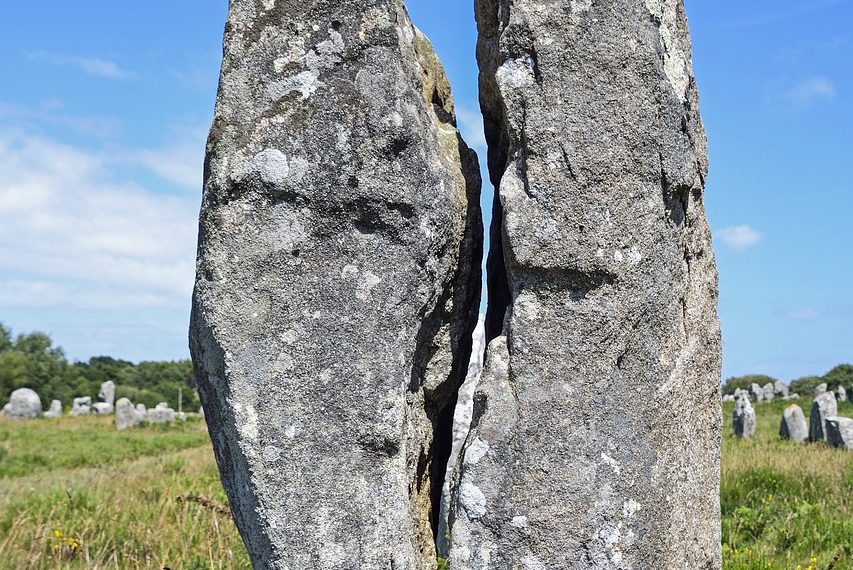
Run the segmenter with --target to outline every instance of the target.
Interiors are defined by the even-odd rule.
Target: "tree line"
[[[853,385],[853,364],[840,364],[822,376],[807,376],[792,381],[789,386],[790,393],[796,393],[804,397],[811,397],[816,387],[821,384],[826,383],[829,390],[836,390],[840,385],[849,391]],[[755,383],[761,386],[771,383],[775,383],[778,379],[764,375],[747,375],[727,379],[723,387],[723,394],[734,394],[736,389],[747,390],[751,384]]]
[[[67,409],[75,397],[91,396],[95,402],[102,383],[111,379],[116,385],[116,399],[126,397],[134,403],[142,403],[147,407],[153,407],[160,402],[168,402],[173,408],[177,408],[180,390],[184,410],[196,410],[200,405],[196,391],[190,388],[192,380],[192,363],[188,360],[134,363],[105,356],[94,357],[84,362],[69,362],[62,348],[54,345],[50,336],[42,332],[32,332],[14,336],[9,328],[0,322],[0,399],[5,399],[14,390],[20,388],[31,388],[38,393],[45,407],[54,399],[59,399]]]

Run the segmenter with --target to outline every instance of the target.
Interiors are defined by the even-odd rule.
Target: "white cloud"
[[[152,192],[120,177],[115,158],[61,144],[50,139],[20,131],[0,132],[0,250],[3,254],[0,258],[0,304],[7,306],[69,305],[92,308],[186,305],[190,295],[193,279],[199,193],[193,196]]]
[[[0,119],[19,124],[42,124],[66,128],[78,134],[97,137],[109,137],[118,129],[119,121],[113,118],[97,116],[75,116],[64,112],[64,104],[59,99],[48,99],[37,106],[31,107],[0,101]]]
[[[811,308],[802,308],[789,311],[786,315],[791,319],[799,321],[808,322],[815,321],[821,318],[821,314],[818,310]]]
[[[734,251],[741,252],[757,245],[763,240],[763,235],[748,225],[740,225],[721,229],[716,232],[716,236],[719,237],[723,244]]]
[[[55,65],[75,67],[88,74],[95,76],[113,79],[125,79],[133,77],[133,73],[123,69],[116,63],[110,60],[96,57],[84,57],[45,51],[26,52],[27,57],[34,60],[47,62]]]
[[[457,108],[456,111],[458,126],[461,134],[466,143],[480,155],[484,157],[487,150],[487,144],[484,131],[483,120],[482,114],[478,111],[474,111],[464,108]]]
[[[818,76],[803,81],[794,86],[786,93],[786,97],[789,101],[798,106],[807,106],[819,100],[833,100],[837,95],[837,91],[835,85],[827,78]]]
[[[206,133],[200,129],[193,129],[185,132],[179,132],[172,136],[173,140],[167,143],[162,148],[141,150],[130,153],[128,159],[149,169],[162,178],[186,189],[197,192],[201,190],[206,137]]]

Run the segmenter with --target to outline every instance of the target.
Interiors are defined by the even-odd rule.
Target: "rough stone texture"
[[[837,416],[837,403],[834,394],[824,391],[817,396],[813,401],[810,415],[809,434],[809,439],[814,442],[821,441],[826,439],[826,432],[825,421],[827,417]]]
[[[736,388],[733,395],[735,399],[739,398],[742,393],[745,391],[740,388]]]
[[[62,404],[60,400],[53,399],[51,403],[48,410],[44,412],[43,417],[50,419],[56,419],[62,417]]]
[[[88,397],[82,397],[74,398],[72,403],[71,416],[75,417],[88,415],[92,413],[92,398],[87,396]]]
[[[827,417],[825,421],[827,441],[832,447],[853,451],[853,419],[843,417],[834,416]]]
[[[774,399],[775,391],[775,387],[773,383],[767,383],[763,388],[764,397],[763,398],[764,401],[771,401]]]
[[[42,403],[37,393],[29,388],[21,388],[11,392],[9,402],[2,408],[2,414],[7,418],[19,420],[37,418],[42,415]]]
[[[741,438],[751,437],[754,435],[756,426],[756,414],[752,405],[747,397],[743,396],[737,401],[734,409],[732,419],[732,426],[735,436]]]
[[[490,297],[487,318],[487,363],[475,400],[474,428],[467,441],[452,532],[451,568],[719,568],[720,337],[716,313],[717,283],[713,251],[702,202],[707,150],[692,73],[687,21],[680,1],[633,0],[552,2],[541,0],[477,0],[476,7],[480,34],[481,102],[485,117],[491,179],[498,187],[489,268]]]
[[[827,392],[829,386],[825,383],[823,383],[819,385],[814,389],[814,394],[815,398]]]
[[[780,426],[780,436],[785,439],[801,442],[806,441],[809,435],[808,424],[802,408],[797,405],[790,405],[784,411]]]
[[[774,387],[774,392],[776,396],[785,397],[789,395],[789,386],[780,380],[775,382]]]
[[[115,395],[116,389],[115,385],[113,381],[107,381],[102,383],[98,396],[99,400],[112,406],[114,405],[115,401]]]
[[[479,172],[474,155],[461,140],[456,129],[449,84],[426,38],[413,28],[400,0],[313,1],[299,0],[231,0],[216,115],[208,144],[191,340],[196,377],[223,482],[255,568],[393,568],[410,570],[435,567],[434,540],[457,390],[466,375],[479,296],[482,235],[479,207]]]
[[[129,399],[121,397],[115,405],[115,418],[116,428],[120,431],[140,425],[145,418]]]
[[[836,390],[836,399],[839,401],[845,401],[847,398],[847,393],[846,389],[842,386],[838,386]]]
[[[478,323],[473,334],[472,352],[465,381],[459,390],[453,422],[453,443],[447,466],[444,487],[442,491],[441,513],[437,538],[437,547],[440,555],[446,557],[449,550],[448,518],[451,506],[452,482],[458,469],[458,464],[462,450],[470,430],[474,404],[473,400],[474,394],[481,377],[483,369],[485,352],[485,322],[482,318]]]

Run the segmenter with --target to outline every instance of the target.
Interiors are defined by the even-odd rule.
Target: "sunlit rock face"
[[[718,290],[714,256],[703,201],[707,161],[685,13],[681,0],[615,0],[611,1],[477,0],[481,102],[485,117],[491,181],[497,186],[488,274],[487,355],[461,471],[452,523],[452,569],[719,568],[721,564],[719,499],[720,401],[720,335],[716,309]]]
[[[453,406],[468,365],[479,297],[482,232],[478,203],[480,184],[476,158],[458,136],[448,82],[426,38],[413,27],[400,0],[329,2],[297,0],[232,0],[225,34],[224,57],[214,122],[208,144],[191,336],[195,373],[222,478],[238,525],[256,568],[325,569],[381,568],[414,569],[435,567],[434,537],[446,461],[450,453]]]

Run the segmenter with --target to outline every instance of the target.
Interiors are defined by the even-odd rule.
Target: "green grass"
[[[756,403],[757,429],[755,438],[740,440],[735,438],[731,429],[732,403],[724,405],[724,426],[721,496],[724,570],[802,569],[825,570],[835,560],[834,570],[847,570],[853,567],[853,453],[829,448],[823,444],[799,444],[781,440],[778,435],[783,409],[791,403],[775,399],[772,403]],[[853,418],[853,403],[840,403],[839,414]],[[793,402],[801,406],[808,418],[811,400]]]
[[[203,422],[139,428],[120,433],[115,431],[110,418],[91,417],[52,421],[16,422],[0,419],[0,570],[13,569],[250,569],[248,556],[231,519]],[[733,404],[725,404],[721,494],[724,570],[803,569],[826,570],[837,556],[834,570],[853,570],[853,453],[831,449],[821,444],[799,444],[783,441],[778,436],[779,421],[786,402],[756,404],[758,421],[756,438],[736,440],[729,425]],[[839,413],[853,418],[853,404],[840,404]],[[808,416],[810,401],[798,401]]]
[[[141,428],[116,433],[108,418],[76,418],[55,422],[41,421],[22,423],[0,421],[0,428],[7,436],[1,446],[8,451],[0,464],[0,569],[125,569],[140,568],[163,569],[250,569],[248,556],[231,519],[203,422]],[[37,458],[28,471],[20,472],[30,458]]]

